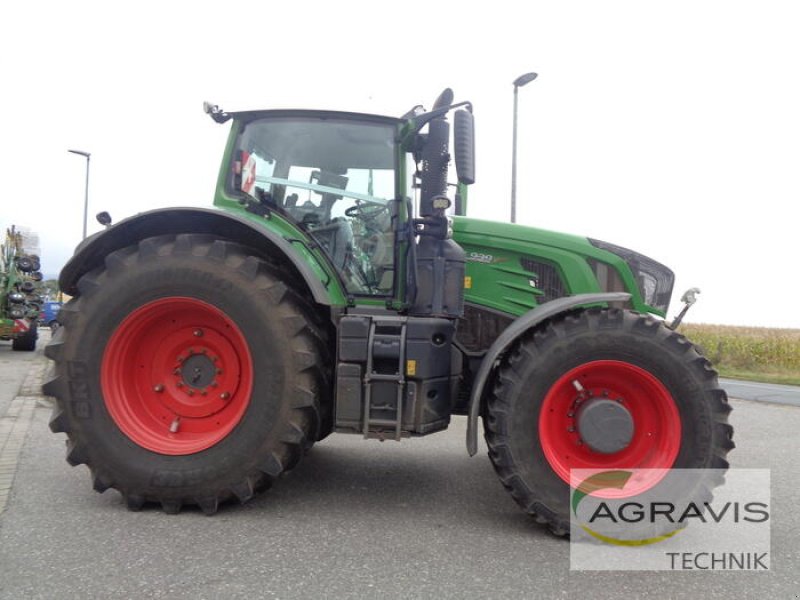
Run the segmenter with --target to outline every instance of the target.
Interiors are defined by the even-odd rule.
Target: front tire
[[[139,509],[147,502],[159,502],[167,513],[177,513],[183,505],[197,504],[207,514],[215,513],[219,504],[235,497],[243,503],[295,464],[319,435],[321,402],[328,402],[320,336],[312,327],[306,302],[259,259],[240,246],[204,235],[182,235],[151,238],[107,256],[104,266],[84,275],[78,283],[80,294],[61,309],[58,328],[45,354],[55,361],[55,377],[45,385],[45,392],[58,398],[50,429],[68,435],[67,461],[73,465],[88,464],[96,491],[118,488],[130,509]]]
[[[643,493],[659,485],[658,469],[727,469],[726,453],[733,448],[732,429],[727,423],[730,406],[710,364],[689,341],[652,317],[627,311],[592,309],[565,316],[545,324],[522,338],[501,364],[486,408],[485,431],[491,460],[501,480],[519,506],[557,535],[567,535],[569,528],[570,469],[652,469],[655,476],[641,481],[631,495]],[[596,414],[581,422],[589,405]],[[611,420],[596,416],[600,411],[608,411]],[[613,420],[612,435],[602,431]],[[707,481],[702,484],[710,489],[720,481]]]

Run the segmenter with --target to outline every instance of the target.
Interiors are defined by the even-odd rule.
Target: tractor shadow
[[[425,448],[426,440],[404,441],[401,446],[393,442],[364,441],[353,436],[333,436],[314,447],[294,469],[275,482],[271,488],[243,506],[228,505],[221,510],[233,512],[242,510],[273,514],[280,517],[311,518],[320,513],[338,513],[344,523],[356,518],[362,521],[381,520],[389,510],[398,520],[429,521],[432,526],[450,527],[468,523],[473,527],[551,537],[549,533],[521,511],[500,483],[485,453],[469,458],[462,446],[457,449]]]

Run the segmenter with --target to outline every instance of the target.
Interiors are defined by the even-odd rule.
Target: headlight
[[[590,243],[596,247],[614,254],[620,257],[627,263],[633,274],[644,303],[666,314],[670,302],[674,281],[674,273],[667,267],[643,255],[622,247],[598,240],[589,239]]]

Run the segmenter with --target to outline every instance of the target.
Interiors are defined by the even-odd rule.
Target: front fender
[[[146,238],[168,234],[197,233],[214,234],[220,238],[236,242],[267,254],[278,254],[287,258],[291,267],[305,284],[316,302],[323,305],[333,304],[329,290],[308,262],[301,257],[292,242],[269,228],[260,226],[248,219],[213,209],[185,207],[153,210],[139,214],[124,220],[102,232],[85,239],[76,249],[75,253],[62,270],[59,277],[60,289],[70,295],[78,295],[77,283],[81,276],[102,264],[108,254]],[[336,281],[329,277],[326,283],[330,284]]]
[[[599,303],[626,302],[631,298],[631,294],[620,292],[615,293],[599,293],[583,294],[555,299],[531,310],[518,318],[502,332],[488,350],[474,379],[468,413],[467,442],[467,449],[470,456],[474,456],[477,452],[477,420],[480,412],[482,395],[486,384],[497,362],[514,341],[527,331],[548,319],[581,306],[586,306]]]

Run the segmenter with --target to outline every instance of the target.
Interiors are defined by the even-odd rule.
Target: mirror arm
[[[432,111],[413,119],[414,127],[411,133],[414,134],[418,133],[427,123],[436,118],[448,113],[452,110],[463,106],[467,107],[467,110],[471,113],[473,109],[472,103],[468,101],[446,106]]]

